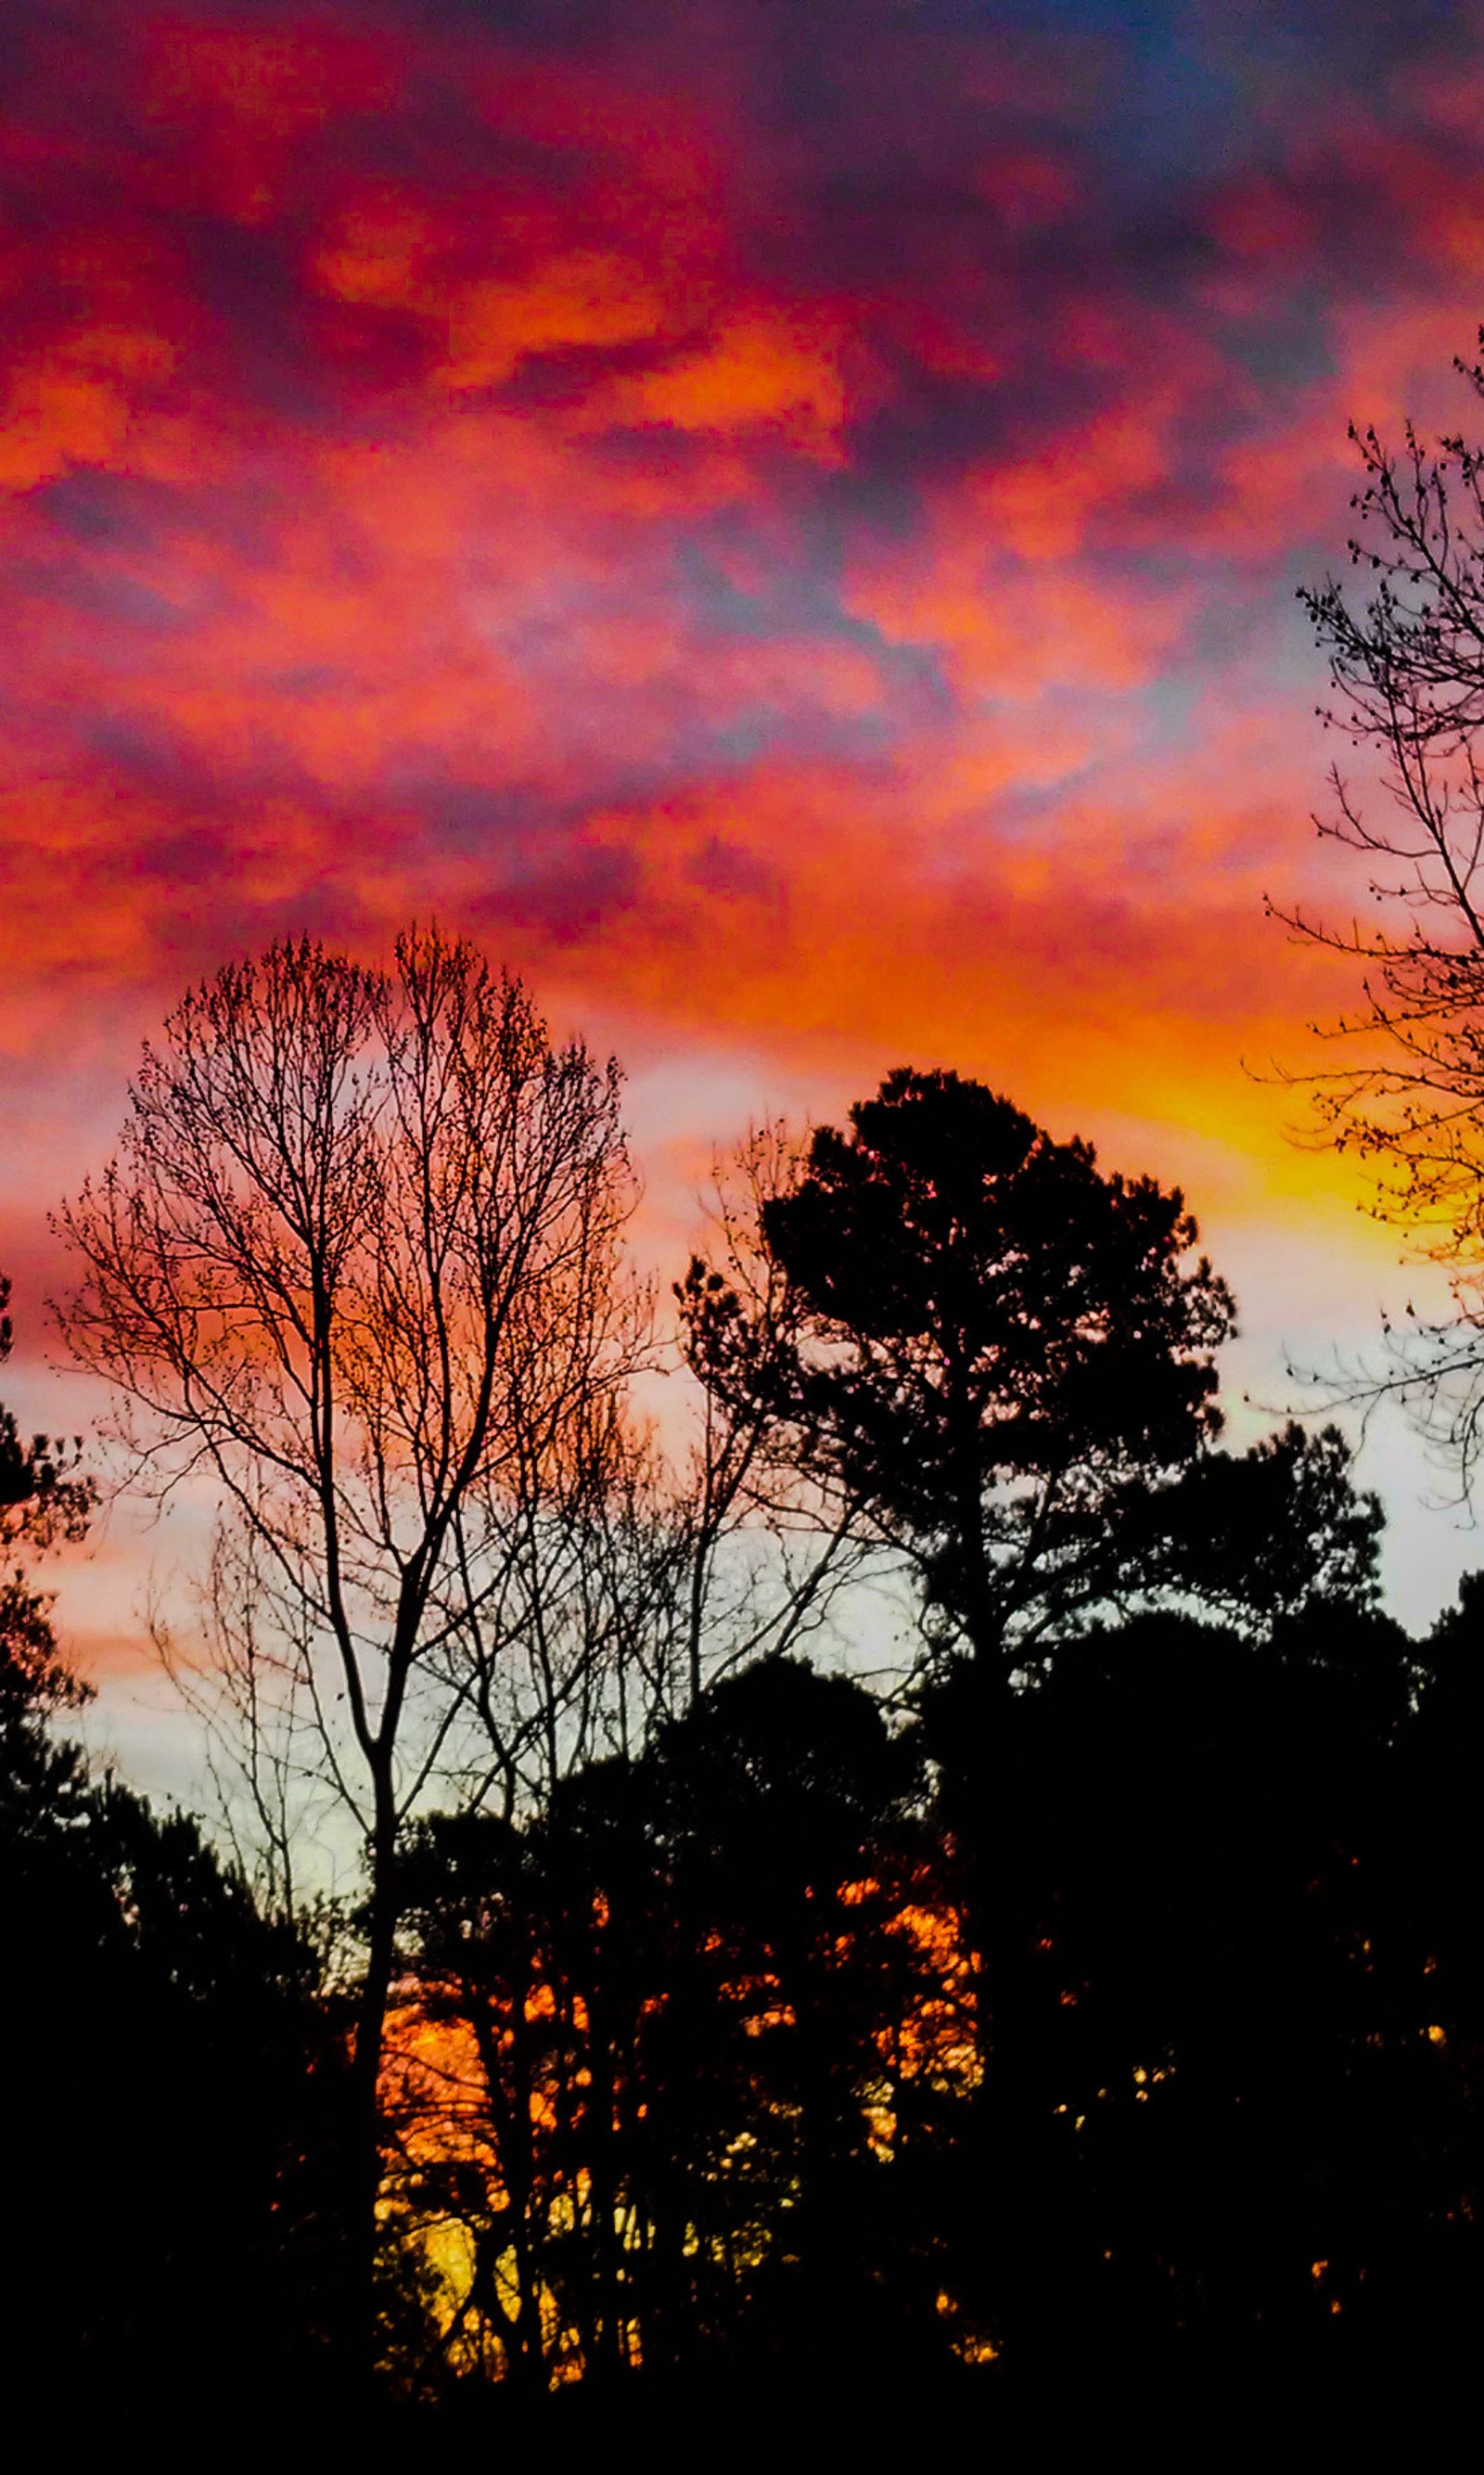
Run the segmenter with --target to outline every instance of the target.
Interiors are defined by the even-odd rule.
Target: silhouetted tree
[[[703,2350],[719,2355],[717,2332],[735,2321],[734,2346],[834,2369],[870,2355],[881,2340],[879,2278],[889,2253],[884,2162],[898,2128],[887,2027],[910,2006],[916,1954],[888,1932],[902,1876],[901,1829],[917,1783],[914,1748],[888,1731],[879,1708],[858,1683],[774,1657],[718,1683],[657,1741],[653,1775],[676,1925],[677,1975],[656,2030],[671,2238],[685,2227]],[[893,2279],[896,2344],[911,2347],[913,2298],[903,2277]]]
[[[1194,1459],[1171,1486],[1148,1498],[1143,1509],[1148,1531],[1146,1577],[1153,1592],[1162,1585],[1244,1630],[1266,1634],[1313,1609],[1373,1611],[1379,1595],[1378,1555],[1385,1519],[1376,1494],[1355,1489],[1351,1448],[1333,1425],[1312,1434],[1292,1420],[1240,1455],[1210,1451]]]
[[[162,1485],[205,1469],[235,1517],[276,1626],[275,1667],[258,1675],[307,1703],[325,1777],[364,1828],[371,1880],[354,2063],[362,2129],[358,2208],[368,2277],[377,2174],[377,2090],[394,1948],[396,1856],[404,1819],[462,1728],[476,1725],[481,1677],[497,1648],[511,1549],[563,1437],[627,1371],[634,1334],[614,1253],[631,1190],[618,1117],[618,1078],[574,1042],[556,1050],[523,988],[436,932],[406,933],[389,973],[364,968],[305,940],[223,969],[182,1001],[134,1080],[118,1159],[60,1215],[79,1274],[61,1319],[75,1355],[117,1387],[132,1417],[136,1473]]]
[[[45,1898],[30,1875],[32,1865],[45,1866],[69,1824],[84,1811],[86,1794],[86,1772],[78,1749],[57,1735],[53,1724],[61,1714],[84,1707],[90,1692],[65,1666],[60,1655],[51,1618],[52,1596],[35,1585],[32,1562],[61,1535],[78,1542],[85,1536],[93,1500],[92,1483],[79,1471],[76,1445],[69,1454],[44,1434],[23,1444],[12,1411],[0,1405],[0,1549],[15,1561],[0,1581],[0,1822],[10,1857],[5,1887],[20,1918]],[[9,1280],[0,1276],[0,1364],[9,1358],[12,1344]]]
[[[1131,1484],[1180,1470],[1216,1428],[1214,1351],[1233,1328],[1230,1297],[1205,1262],[1191,1260],[1197,1232],[1179,1193],[1100,1172],[1089,1145],[1055,1142],[1007,1101],[957,1074],[898,1072],[851,1112],[850,1132],[819,1128],[794,1188],[761,1201],[761,1236],[793,1300],[792,1326],[760,1363],[750,1324],[728,1287],[697,1287],[689,1301],[688,1343],[697,1374],[721,1395],[760,1399],[786,1449],[846,1496],[919,1570],[930,1607],[970,1650],[990,1693],[1001,1690],[1023,1645],[1120,1581],[1120,1510]]]
[[[1479,757],[1484,713],[1484,448],[1457,433],[1428,445],[1408,423],[1397,453],[1371,428],[1350,431],[1362,464],[1350,562],[1369,580],[1369,597],[1357,602],[1336,577],[1301,595],[1328,661],[1335,700],[1324,719],[1346,734],[1373,777],[1368,793],[1332,769],[1332,809],[1318,830],[1364,858],[1370,919],[1338,927],[1302,910],[1272,910],[1301,936],[1354,959],[1364,972],[1359,1005],[1325,1031],[1349,1055],[1302,1078],[1315,1097],[1321,1139],[1359,1155],[1375,1171],[1376,1213],[1404,1231],[1420,1252],[1448,1267],[1454,1311],[1441,1320],[1412,1314],[1388,1334],[1384,1372],[1356,1382],[1356,1394],[1391,1390],[1409,1402],[1470,1484],[1484,1420],[1484,775]],[[1477,395],[1484,391],[1484,369],[1454,364]]]
[[[816,1132],[801,1177],[761,1204],[760,1232],[792,1302],[786,1343],[759,1349],[756,1321],[724,1282],[693,1276],[687,1296],[692,1361],[721,1396],[752,1399],[770,1419],[775,1449],[842,1499],[916,1566],[936,1644],[922,1713],[980,1966],[978,2028],[985,2095],[978,2133],[983,2171],[964,2185],[981,2234],[983,2326],[994,2328],[1013,2296],[1022,2330],[1052,2307],[1059,2262],[1042,2069],[1046,1880],[1021,1791],[1024,1685],[1098,1607],[1204,1601],[1265,1635],[1323,1599],[1364,1608],[1374,1594],[1378,1508],[1353,1491],[1344,1440],[1289,1429],[1239,1458],[1215,1453],[1214,1351],[1233,1327],[1230,1296],[1195,1250],[1196,1229],[1178,1192],[1103,1173],[1085,1143],[1058,1144],[1002,1098],[952,1074],[899,1072],[851,1114],[849,1132]]]
[[[888,2200],[912,2126],[913,2072],[892,2039],[940,1981],[900,1916],[924,1864],[907,1817],[916,1787],[916,1759],[859,1685],[774,1658],[715,1685],[638,1760],[594,1763],[565,1780],[547,1812],[516,1826],[492,1817],[448,1817],[424,1826],[406,1853],[405,1914],[419,1988],[403,2079],[406,2229],[414,2251],[431,2224],[457,2223],[463,2243],[459,2271],[447,2282],[433,2354],[465,2368],[493,2355],[520,2391],[537,2398],[562,2366],[602,2386],[642,2362],[651,2380],[805,2364],[834,2373],[886,2342],[906,2351],[914,2316],[940,2343],[932,2267],[911,2268],[912,2243]]]
[[[1016,1818],[1036,1895],[1033,1943],[1041,1998],[1027,2007],[1030,2069],[1049,2124],[1039,2229],[1054,2250],[1036,2286],[1042,2326],[1017,2333],[1042,2354],[1063,2345],[1145,2353],[1181,2333],[1233,2346],[1280,2338],[1317,2343],[1334,2302],[1360,2307],[1407,2213],[1421,2226],[1427,2196],[1406,2177],[1429,2128],[1436,2063],[1423,2033],[1421,1962],[1415,1976],[1392,1818],[1402,1795],[1413,1650],[1397,1627],[1342,1604],[1311,1610],[1266,1642],[1166,1613],[1094,1630],[1058,1650],[1016,1709]]]
[[[14,1861],[22,1864],[32,1817],[44,1833],[59,1826],[81,1788],[82,1766],[74,1750],[57,1739],[49,1724],[60,1713],[82,1706],[88,1695],[61,1661],[50,1618],[51,1598],[31,1580],[31,1561],[61,1539],[82,1541],[96,1499],[93,1482],[80,1470],[80,1448],[40,1434],[25,1443],[11,1410],[0,1404],[0,1555],[16,1560],[0,1580],[0,1795]],[[13,1341],[10,1279],[0,1275],[0,1365],[9,1359]]]
[[[0,1945],[8,2028],[0,2044],[0,2117],[6,2124],[6,2213],[11,2294],[1,2319],[11,2406],[66,2414],[72,2434],[155,2437],[233,2398],[235,2425],[250,2419],[255,2383],[310,2403],[319,2384],[332,2294],[337,2042],[318,2000],[315,1957],[301,1938],[258,1918],[245,1887],[226,1874],[185,1817],[161,1818],[109,1777],[99,1779],[60,1728],[90,1697],[61,1661],[45,1596],[22,1566],[0,1588]],[[13,1550],[82,1536],[93,1495],[74,1449],[18,1444],[9,1412],[0,1411],[7,1540]]]
[[[861,1576],[864,1544],[858,1504],[848,1490],[800,1486],[797,1460],[777,1453],[776,1397],[796,1359],[808,1304],[762,1232],[763,1208],[795,1192],[807,1167],[804,1153],[780,1121],[754,1126],[731,1155],[716,1161],[706,1254],[693,1255],[684,1279],[674,1286],[683,1347],[694,1371],[726,1358],[728,1382],[702,1381],[700,1434],[681,1500],[686,1597],[685,1636],[691,1699],[705,1681],[763,1657],[788,1654],[826,1619],[839,1592]],[[761,1545],[766,1550],[760,1566],[745,1551]]]

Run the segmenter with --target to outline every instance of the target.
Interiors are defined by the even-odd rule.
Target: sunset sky
[[[1354,469],[1346,422],[1484,423],[1449,368],[1484,317],[1484,10],[1375,1],[631,0],[248,6],[11,0],[0,79],[7,409],[0,439],[5,1119],[0,1259],[15,1275],[19,1345],[4,1389],[29,1419],[86,1421],[91,1397],[45,1373],[46,1210],[106,1155],[138,1043],[194,972],[304,926],[372,953],[413,913],[472,932],[532,980],[551,1014],[627,1060],[651,1247],[681,1250],[710,1149],[762,1110],[832,1115],[897,1063],[958,1065],[1124,1167],[1180,1180],[1245,1310],[1231,1385],[1282,1406],[1285,1350],[1359,1349],[1410,1283],[1339,1168],[1284,1139],[1303,1104],[1246,1069],[1304,1059],[1304,1020],[1347,996],[1346,978],[1263,919],[1262,893],[1358,901],[1361,878],[1316,848],[1310,823],[1329,751],[1312,713],[1325,682],[1294,589],[1342,562]],[[1427,1473],[1399,1427],[1367,1448],[1393,1507],[1392,1603],[1426,1621],[1480,1543],[1416,1501]],[[79,1656],[128,1677],[146,1552],[120,1514],[61,1604]]]

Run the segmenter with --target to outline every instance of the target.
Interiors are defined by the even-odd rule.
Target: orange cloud
[[[1483,182],[1454,77],[1409,88],[1404,114],[1256,133],[1240,159],[1128,168],[1098,119],[1100,68],[1048,47],[1027,67],[970,42],[872,52],[841,23],[827,104],[810,120],[762,34],[718,11],[696,71],[618,33],[580,55],[414,11],[294,12],[276,21],[114,20],[85,110],[42,61],[26,128],[0,129],[0,182],[26,208],[2,265],[14,336],[0,447],[1,607],[18,704],[6,747],[9,995],[17,1022],[60,984],[139,1002],[232,943],[309,921],[369,942],[405,910],[438,904],[654,1041],[723,1038],[779,1059],[952,1055],[1058,1107],[1077,1096],[1249,1145],[1256,1183],[1278,1175],[1233,1060],[1302,1016],[1317,983],[1261,919],[1260,894],[1307,869],[1305,815],[1319,765],[1289,597],[1295,564],[1333,556],[1348,481],[1347,412],[1397,414],[1469,331]],[[1367,218],[1393,223],[1395,252],[1372,280]]]

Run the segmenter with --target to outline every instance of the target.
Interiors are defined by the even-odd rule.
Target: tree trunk
[[[366,2436],[371,2424],[378,2358],[377,2267],[381,2165],[379,2083],[395,1957],[397,1824],[389,1771],[382,1771],[374,1781],[375,1814],[371,1850],[367,1964],[357,2006],[352,2082],[353,2120],[348,2162],[346,2314],[342,2343],[347,2420],[353,2442]]]

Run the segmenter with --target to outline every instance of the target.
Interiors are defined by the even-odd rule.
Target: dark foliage
[[[1378,1598],[1377,1558],[1384,1519],[1378,1497],[1354,1489],[1350,1445],[1332,1425],[1312,1434],[1291,1421],[1240,1455],[1207,1451],[1192,1460],[1172,1485],[1128,1512],[1131,1534],[1141,1523],[1144,1536],[1137,1545],[1131,1533],[1129,1564],[1155,1591],[1192,1601],[1238,1629],[1261,1637],[1315,1608],[1371,1610]]]
[[[576,2355],[598,2381],[639,2365],[677,2376],[752,2357],[828,2364],[868,2348],[884,2313],[905,2342],[903,2280],[888,2274],[894,2237],[871,2130],[899,2095],[888,2034],[926,1981],[921,1954],[898,1929],[900,1905],[926,1855],[914,1808],[915,1758],[860,1686],[775,1659],[716,1688],[639,1763],[606,1762],[574,1777],[549,1812],[524,1828],[457,1817],[426,1827],[407,1860],[406,1914],[428,2016],[466,2034],[462,2150],[414,2171],[407,2192],[417,2217],[457,2220],[474,2265],[467,2299],[499,2368],[544,2391],[556,2365]],[[414,2073],[403,2120],[414,2154],[439,2093]],[[485,2365],[462,2330],[442,2352]]]
[[[1084,1146],[1056,1146],[995,1095],[950,1076],[900,1076],[813,1148],[803,1181],[765,1208],[761,1235],[791,1292],[757,1351],[741,1300],[701,1272],[685,1288],[696,1362],[716,1385],[750,1387],[772,1451],[912,1556],[930,1618],[928,1653],[889,1710],[860,1681],[774,1655],[714,1682],[628,1753],[580,1760],[531,1808],[429,1817],[403,1832],[390,1892],[398,1927],[381,2113],[377,2414],[387,2454],[620,2436],[670,2446],[725,2417],[763,2430],[866,2445],[973,2413],[987,2438],[1136,2399],[1461,2368],[1484,2295],[1479,1589],[1419,1646],[1375,1611],[1379,1507],[1354,1489],[1342,1438],[1289,1427],[1239,1456],[1217,1449],[1210,1357],[1231,1315],[1178,1196],[1103,1176]],[[77,2387],[122,2431],[182,2432],[193,2422],[325,2437],[344,2382],[357,2463],[376,2463],[364,2414],[359,2149],[348,2028],[303,1936],[259,1912],[195,1826],[94,1776],[63,1732],[80,1695],[58,1657],[45,1600],[22,1566],[0,1599],[0,1906],[14,2024],[2,2048],[13,2249],[26,2270],[10,2320],[15,2395]],[[87,1514],[78,1465],[3,1431],[19,1551]]]
[[[798,1312],[796,1344],[759,1360],[732,1295],[706,1286],[689,1292],[691,1358],[703,1381],[725,1395],[762,1385],[785,1452],[834,1483],[920,1565],[930,1606],[985,1660],[1120,1586],[1126,1501],[1183,1465],[1217,1426],[1213,1352],[1233,1329],[1230,1296],[1204,1260],[1191,1260],[1197,1233],[1180,1192],[1101,1172],[1090,1145],[1055,1142],[1004,1098],[953,1073],[898,1071],[850,1113],[850,1132],[817,1129],[798,1186],[762,1202],[760,1238],[785,1277]]]
[[[975,2068],[960,1900],[967,1772],[939,1757],[961,1726],[966,1669],[943,1672],[907,1732],[889,1732],[861,1687],[775,1662],[717,1689],[641,1761],[576,1777],[564,1809],[523,1828],[431,1824],[409,1860],[408,1948],[429,2015],[474,2034],[481,2067],[441,2091],[425,2078],[402,2118],[425,2144],[403,2193],[409,2225],[458,2222],[482,2268],[463,2291],[462,2343],[448,2342],[453,2291],[426,2291],[422,2335],[405,2323],[401,2377],[450,2413],[507,2369],[533,2414],[563,2366],[620,2403],[778,2394],[785,2384],[820,2398],[948,2399],[968,2379],[1023,2401],[1074,2374],[1090,2395],[1133,2380],[1388,2378],[1458,2373],[1484,2289],[1480,2238],[1480,1691],[1456,1616],[1424,1647],[1342,1599],[1253,1636],[1171,1613],[1088,1630],[1051,1652],[1010,1700],[1004,1824],[1031,1949],[1016,1985],[1010,2070],[998,2077],[996,2014],[980,2023],[987,2083]],[[1007,2136],[1030,2156],[1036,2207],[997,2221]]]
[[[66,2398],[70,2432],[181,2443],[202,2414],[247,2431],[274,2396],[328,2406],[335,2290],[340,2041],[318,1997],[315,1957],[296,1934],[262,1918],[184,1815],[160,1816],[109,1777],[98,1777],[56,1726],[87,1699],[59,1657],[45,1595],[18,1569],[0,1590],[0,1950],[4,1951],[7,2030],[0,2044],[0,2119],[6,2126],[6,2218],[12,2282],[4,2318],[7,2406],[16,2417]],[[41,1440],[27,1453],[0,1418],[12,1540],[45,1541],[60,1521],[77,1535],[91,1491]]]

